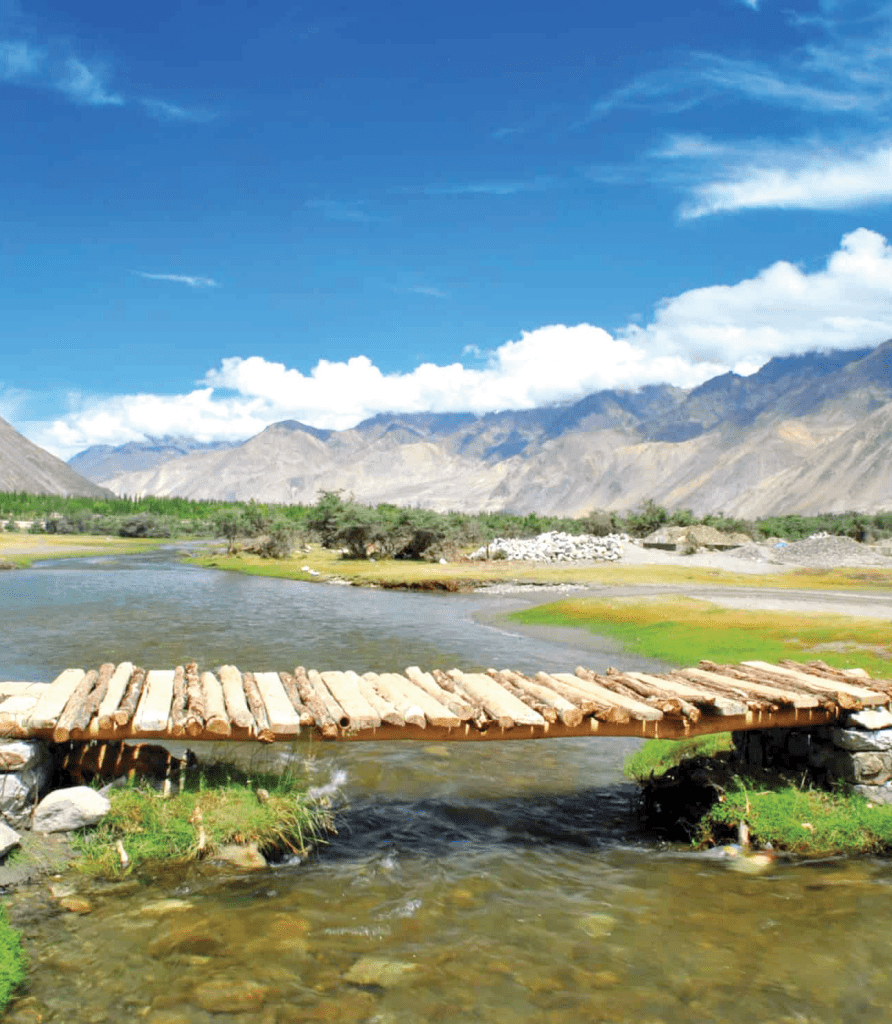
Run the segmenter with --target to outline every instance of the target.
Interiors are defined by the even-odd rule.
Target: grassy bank
[[[882,569],[795,570],[759,575],[726,572],[697,566],[600,564],[592,565],[539,565],[505,560],[440,563],[392,559],[366,560],[343,558],[339,553],[314,546],[310,552],[274,560],[243,552],[236,555],[226,555],[222,550],[201,553],[189,559],[190,564],[253,575],[320,582],[342,580],[353,585],[405,589],[466,591],[494,583],[522,583],[544,585],[571,583],[594,585],[629,586],[644,584],[693,585],[841,590],[892,589],[892,572]]]
[[[139,553],[155,549],[170,540],[158,539],[144,539],[74,535],[13,534],[0,533],[0,563],[6,562],[20,568],[26,568],[36,561],[48,559]]]
[[[27,961],[22,948],[19,934],[9,923],[5,906],[0,905],[0,1014],[6,1008],[14,992],[24,982],[27,972]]]
[[[677,664],[695,664],[702,658],[724,663],[755,659],[775,661],[783,657],[803,661],[819,658],[839,668],[863,667],[876,678],[892,678],[892,623],[879,620],[857,619],[848,616],[806,613],[750,611],[720,607],[706,601],[674,596],[669,598],[596,600],[585,598],[564,600],[513,613],[511,618],[523,624],[576,627],[615,639],[631,652]]]
[[[303,780],[294,773],[247,775],[244,771],[225,765],[184,769],[179,792],[166,798],[145,782],[110,791],[111,811],[95,829],[76,836],[75,842],[80,858],[78,870],[107,877],[118,877],[152,863],[185,861],[206,858],[226,844],[254,845],[269,859],[288,854],[305,854],[331,830],[331,819],[324,808],[309,801]]]
[[[724,733],[682,741],[648,741],[625,764],[625,773],[644,786],[644,808],[658,807],[668,819],[685,817],[693,846],[708,847],[737,841],[740,822],[746,824],[753,847],[765,847],[802,856],[892,854],[892,807],[871,805],[865,798],[847,795],[843,789],[830,792],[812,787],[806,780],[774,771],[745,768],[732,760],[730,734]],[[659,822],[655,816],[650,825],[672,825],[671,820]]]

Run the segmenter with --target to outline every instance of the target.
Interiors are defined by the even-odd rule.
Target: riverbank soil
[[[63,873],[73,862],[77,856],[66,833],[44,833],[34,832],[29,829],[21,829],[19,833],[21,840],[20,845],[8,854],[0,866],[0,891],[6,892],[18,886],[35,881],[48,875]]]

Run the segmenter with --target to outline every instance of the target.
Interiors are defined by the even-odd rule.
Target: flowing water
[[[558,1024],[584,1022],[859,1022],[888,1020],[892,995],[892,870],[880,860],[781,865],[765,876],[738,875],[717,859],[666,848],[640,833],[634,813],[635,789],[622,778],[622,762],[635,740],[569,740],[474,744],[314,744],[307,748],[311,784],[336,789],[338,834],[310,860],[250,874],[231,874],[205,864],[123,883],[88,883],[74,876],[52,884],[76,887],[93,905],[90,915],[63,913],[47,884],[14,894],[10,907],[33,959],[28,995],[10,1009],[12,1021],[287,1024],[304,1020],[404,1024],[424,1021]],[[644,665],[606,646],[602,657],[480,625],[470,617],[494,602],[477,596],[387,593],[227,575],[188,568],[161,556],[56,563],[0,576],[0,678],[50,679],[62,668],[127,658],[148,666],[172,665],[192,656],[207,666],[230,660],[246,669],[279,669],[302,663],[322,668],[398,669],[408,665],[570,670],[576,663]]]

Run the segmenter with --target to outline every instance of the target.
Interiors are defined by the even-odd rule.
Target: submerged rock
[[[267,867],[268,863],[255,843],[245,844],[246,845],[232,844],[225,844],[213,852],[213,860],[224,863],[242,870],[259,870]]]
[[[344,980],[353,984],[366,985],[372,985],[387,988],[407,982],[420,968],[419,964],[410,962],[393,960],[382,957],[367,956],[360,959],[344,974]]]

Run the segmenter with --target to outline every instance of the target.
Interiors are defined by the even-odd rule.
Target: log
[[[884,679],[875,679],[858,674],[861,670],[844,670],[831,667],[821,660],[816,660],[803,664],[787,659],[781,659],[779,663],[785,667],[806,671],[808,675],[817,675],[823,678],[853,683],[866,686],[892,696],[892,680]]]
[[[28,728],[36,730],[50,729],[54,728],[68,701],[86,675],[82,669],[66,669],[55,679],[39,698],[26,724]]]
[[[608,669],[606,675],[598,678],[605,680],[605,685],[609,682],[609,689],[613,692],[624,696],[634,701],[643,701],[650,706],[659,710],[665,715],[681,716],[681,706],[680,699],[676,696],[670,696],[664,693],[657,695],[652,692],[641,693],[634,679],[615,669]],[[591,670],[582,669],[583,673]]]
[[[628,671],[623,673],[623,677],[631,690],[645,697],[652,696],[661,699],[668,696],[677,702],[679,711],[684,718],[690,722],[695,723],[699,721],[702,716],[702,710],[687,698],[691,695],[680,692],[682,688],[663,678],[642,673]],[[668,708],[659,705],[664,714]]]
[[[278,674],[274,672],[257,672],[254,677],[265,706],[272,732],[277,736],[297,736],[300,731],[300,716],[292,704]]]
[[[96,706],[90,699],[99,677],[99,672],[92,670],[87,672],[72,694],[60,716],[53,731],[53,741],[59,743],[63,743],[68,741],[71,731],[75,729],[83,729],[88,725]]]
[[[781,686],[788,680],[792,679],[801,685],[814,686],[826,692],[832,692],[839,695],[837,699],[841,706],[845,706],[839,697],[845,695],[864,705],[874,706],[888,703],[885,694],[849,683],[828,681],[780,666],[758,661],[745,661],[740,665],[778,678]]]
[[[182,737],[187,733],[185,728],[186,720],[187,696],[185,677],[185,667],[181,665],[175,668],[174,673],[172,702],[170,713],[170,726],[171,736]]]
[[[397,673],[384,673],[378,678],[386,680],[388,684],[401,693],[405,701],[421,710],[428,724],[435,727],[451,729],[461,725],[461,718],[407,678]]]
[[[455,669],[447,673],[463,691],[470,694],[483,705],[486,710],[498,723],[501,728],[509,729],[515,726],[539,726],[543,727],[547,724],[544,718],[517,698],[506,691],[485,674],[467,673]]]
[[[371,681],[352,672],[348,672],[351,677],[355,676],[356,684],[363,696],[375,710],[382,722],[389,725],[400,727],[404,727],[406,723],[403,717],[395,706],[378,693]]]
[[[254,673],[246,672],[243,676],[243,686],[247,703],[255,723],[255,734],[259,742],[272,743],[275,739],[264,703]]]
[[[358,675],[335,671],[326,671],[321,673],[321,678],[335,699],[349,717],[349,729],[357,731],[378,729],[381,724],[381,718],[371,703],[363,696],[358,685]]]
[[[584,716],[583,710],[564,695],[539,682],[535,682],[520,673],[509,670],[503,670],[497,674],[499,678],[506,677],[510,679],[519,690],[529,693],[533,698],[554,710],[562,724],[572,727],[580,725]]]
[[[628,709],[595,696],[591,689],[585,687],[583,680],[568,674],[550,674],[538,671],[535,678],[537,682],[559,693],[578,706],[585,713],[600,721],[617,724],[627,724],[632,717]]]
[[[701,669],[693,668],[682,670],[685,677],[699,682],[706,688],[713,688],[722,694],[737,693],[750,700],[755,696],[761,699],[761,707],[771,711],[781,706],[790,706],[802,708],[815,708],[821,705],[820,699],[811,693],[778,689],[746,679],[735,678]]]
[[[475,709],[473,705],[462,698],[457,693],[448,691],[439,685],[431,674],[424,672],[417,666],[410,666],[405,669],[405,675],[411,683],[423,690],[441,705],[458,717],[460,721],[469,721],[474,717]]]
[[[612,690],[609,685],[609,679],[592,672],[585,670],[585,676],[578,674],[574,675],[559,673],[554,674],[557,679],[567,681],[575,680],[592,693],[595,697],[608,703],[612,703],[628,711],[634,719],[644,721],[657,721],[662,720],[664,716],[662,712],[648,704]]]
[[[136,734],[166,732],[169,721],[174,688],[174,670],[150,670],[146,677],[142,695],[136,712],[133,719],[132,731]]]
[[[368,681],[382,698],[395,707],[404,720],[405,724],[416,726],[422,729],[426,728],[427,722],[424,711],[407,697],[399,683],[400,678],[392,674],[379,674],[368,672],[363,675],[364,679]]]
[[[486,671],[486,675],[504,689],[540,715],[549,725],[557,722],[559,717],[556,709],[550,705],[543,702],[515,684],[507,672],[501,672],[489,667]]]
[[[340,728],[348,728],[350,721],[350,717],[328,688],[318,670],[309,669],[307,674],[311,687],[325,707],[330,718],[337,723]]]
[[[135,667],[132,673],[126,690],[118,708],[114,714],[114,726],[126,726],[131,720],[137,708],[146,677],[146,670],[140,667]]]
[[[310,682],[306,669],[302,666],[297,666],[294,671],[294,678],[297,685],[301,699],[314,718],[315,725],[319,728],[324,738],[335,738],[338,734],[338,728],[336,720],[330,715],[325,705],[316,694]]]
[[[316,722],[311,712],[302,701],[297,683],[293,675],[285,672],[280,672],[279,677],[292,707],[299,717],[299,726],[311,728],[316,726]]]
[[[222,688],[228,717],[231,724],[239,728],[254,730],[255,723],[248,706],[243,685],[241,672],[234,665],[222,665],[218,673]]]
[[[201,673],[200,682],[202,690],[202,704],[204,715],[204,730],[215,735],[226,736],[231,735],[231,724],[226,711],[224,694],[221,682],[211,671]]]
[[[109,681],[108,688],[100,703],[97,718],[99,728],[103,730],[111,730],[115,725],[115,713],[127,689],[134,667],[131,662],[121,662],[114,671]]]
[[[471,720],[478,729],[487,729],[491,723],[485,710],[480,702],[475,700],[468,694],[464,693],[446,673],[439,669],[433,669],[432,674],[436,683],[444,690],[452,694],[459,700],[470,705],[474,711]]]
[[[197,663],[193,661],[187,664],[185,670],[186,698],[187,702],[186,711],[185,730],[188,735],[193,737],[200,735],[204,729],[206,712],[204,691],[198,671]]]
[[[839,709],[835,694],[830,691],[803,684],[792,679],[779,683],[778,678],[752,669],[745,669],[737,665],[718,665],[706,660],[701,660],[699,669],[690,669],[684,671],[695,674],[701,670],[718,675],[738,688],[738,694],[747,687],[754,684],[763,685],[774,692],[790,692],[818,699],[819,705],[827,709]]]

